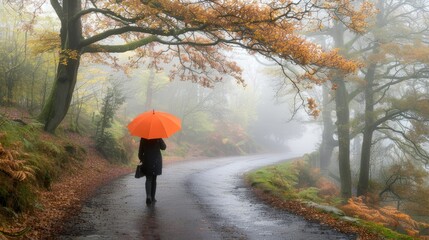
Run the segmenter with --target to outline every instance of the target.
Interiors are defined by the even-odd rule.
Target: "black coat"
[[[148,139],[141,138],[140,143],[138,156],[140,160],[143,164],[143,171],[145,175],[162,175],[162,159],[161,150],[166,150],[166,145],[163,139],[152,139],[148,140]]]

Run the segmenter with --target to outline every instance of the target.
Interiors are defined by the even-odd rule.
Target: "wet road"
[[[145,203],[144,179],[136,179],[131,175],[126,176],[99,190],[96,196],[87,202],[80,213],[68,223],[67,231],[58,239],[189,239],[273,239],[307,240],[316,239],[355,239],[356,237],[342,234],[318,224],[308,222],[301,218],[285,212],[273,209],[254,198],[250,190],[245,188],[242,178],[243,173],[261,166],[277,163],[292,156],[286,155],[260,155],[251,156],[180,162],[165,166],[162,174],[158,179],[157,204],[147,207]]]

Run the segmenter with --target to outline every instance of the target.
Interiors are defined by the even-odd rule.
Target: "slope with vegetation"
[[[95,141],[89,137],[66,131],[61,131],[56,136],[45,133],[42,125],[28,117],[26,112],[18,112],[13,108],[1,108],[2,112],[0,116],[0,240],[11,233],[18,234],[24,234],[27,239],[46,239],[51,237],[60,230],[65,219],[78,210],[81,203],[95,192],[98,187],[115,178],[132,171],[128,166],[110,163],[95,148]]]
[[[341,199],[340,190],[333,180],[327,177],[323,176],[318,168],[311,167],[310,157],[307,155],[303,158],[286,162],[278,165],[270,166],[248,173],[245,178],[249,185],[253,187],[254,192],[261,198],[274,206],[304,217],[309,220],[313,220],[332,227],[344,233],[359,235],[359,239],[429,239],[428,231],[429,227],[429,222],[421,222],[413,218],[412,215],[399,211],[393,206],[379,204],[367,198],[360,197],[350,198],[345,204]]]

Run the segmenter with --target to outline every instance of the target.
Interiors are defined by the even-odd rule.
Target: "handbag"
[[[135,178],[140,178],[144,176],[143,170],[143,166],[141,162],[137,165],[135,175]]]

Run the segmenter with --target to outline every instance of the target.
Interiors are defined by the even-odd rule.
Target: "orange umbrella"
[[[131,135],[141,137],[146,139],[167,138],[169,137],[181,129],[181,120],[175,116],[171,114],[164,112],[152,110],[143,113],[139,115],[130,122],[127,127]]]

